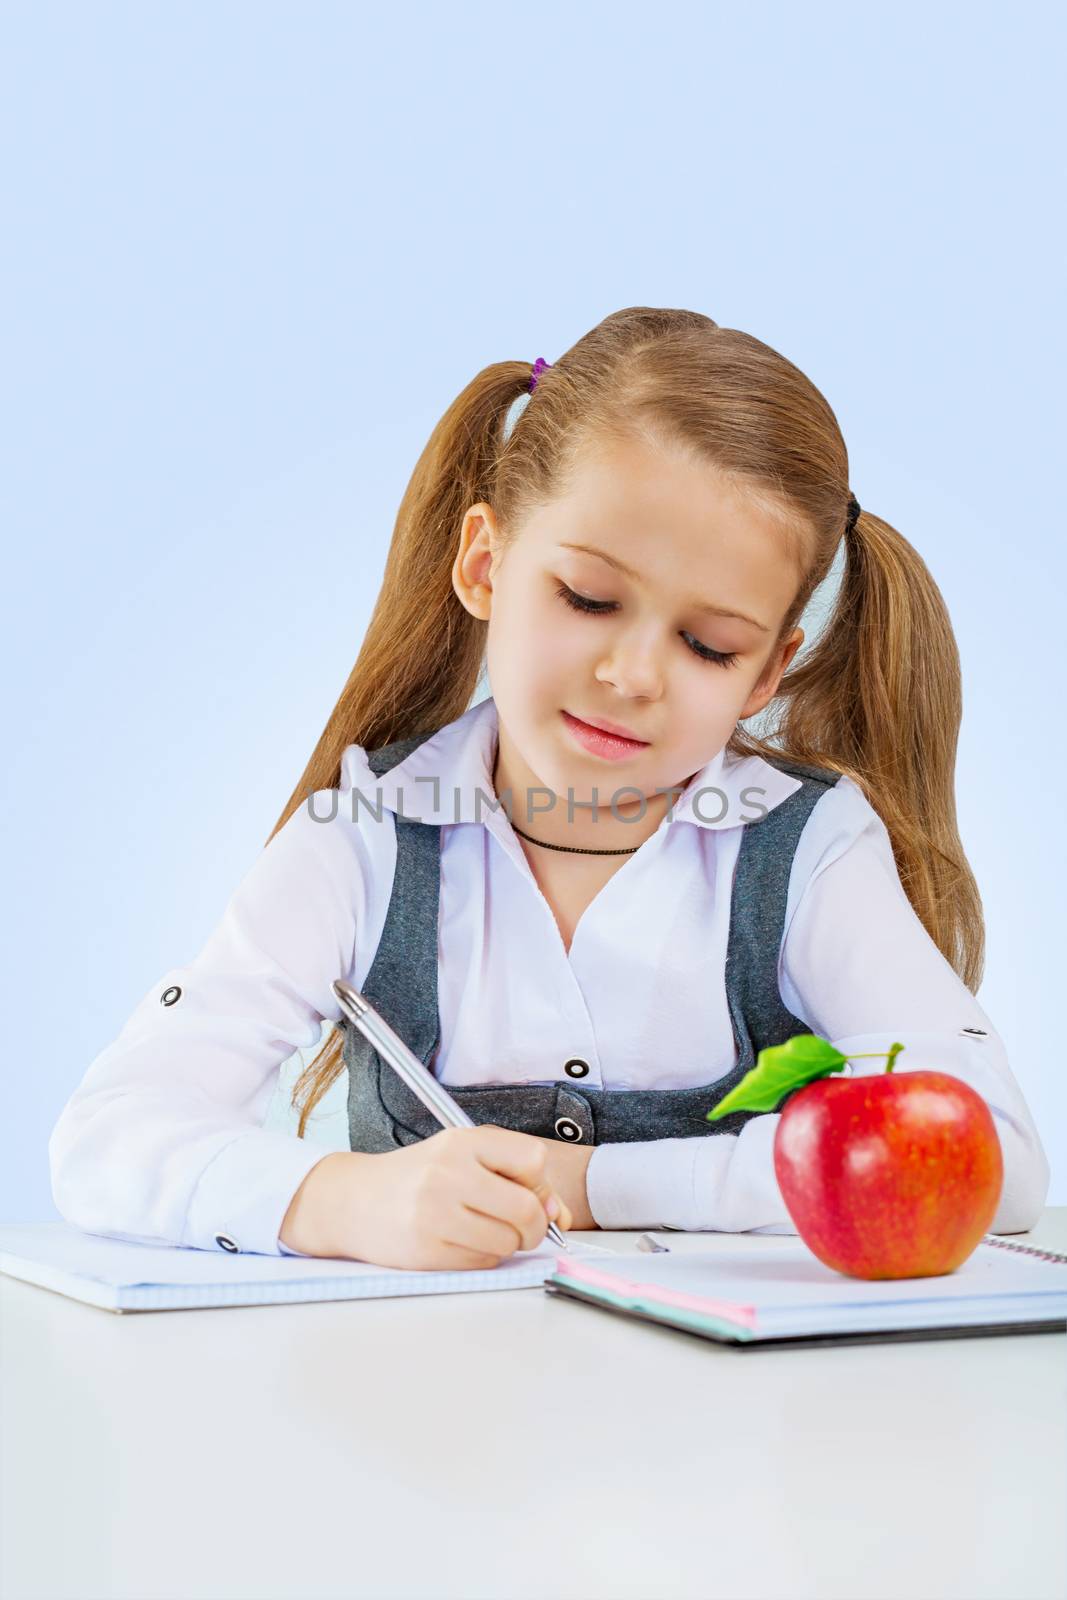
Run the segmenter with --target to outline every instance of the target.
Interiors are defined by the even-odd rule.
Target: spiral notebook
[[[663,1253],[608,1263],[560,1257],[544,1285],[549,1294],[673,1328],[740,1349],[1019,1333],[1067,1331],[1067,1255],[986,1236],[956,1271],[938,1276],[888,1280],[862,1280],[839,1273],[822,1263],[798,1237],[744,1250]]]
[[[411,1271],[368,1264],[345,1258],[235,1254],[164,1245],[143,1244],[85,1232],[63,1221],[28,1224],[0,1223],[0,1272],[113,1312],[206,1308],[539,1287],[560,1253],[547,1241],[531,1252],[518,1252],[492,1269]],[[568,1246],[575,1254],[605,1256],[609,1252],[575,1239]]]

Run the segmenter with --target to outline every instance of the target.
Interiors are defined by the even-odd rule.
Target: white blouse
[[[62,1111],[49,1141],[53,1196],[61,1216],[85,1230],[131,1240],[271,1254],[292,1253],[277,1238],[290,1201],[309,1170],[328,1153],[324,1146],[263,1126],[281,1066],[296,1050],[318,1045],[323,1019],[341,1019],[330,983],[339,976],[362,988],[383,930],[396,861],[395,814],[442,824],[438,964],[441,1043],[430,1065],[445,1085],[569,1082],[563,1063],[579,1056],[591,1069],[582,1083],[611,1090],[712,1085],[737,1063],[724,980],[732,882],[744,826],[801,786],[768,762],[720,751],[686,786],[658,828],[606,883],[578,920],[569,952],[492,785],[498,720],[491,695],[434,734],[387,774],[375,778],[359,744],[344,751],[340,784],[299,807],[257,857],[198,956],[153,983],[115,1040],[97,1056]],[[1041,1140],[992,1022],[926,932],[902,889],[885,824],[855,784],[844,777],[810,811],[792,865],[777,976],[785,1006],[847,1055],[905,1044],[894,1071],[937,1068],[968,1082],[990,1106],[1002,1145],[1006,1177],[992,1232],[1032,1228],[1045,1204],[1051,1172]],[[794,1233],[773,1169],[772,1144],[780,1112],[753,1117],[740,1132],[596,1146],[586,1171],[589,1207],[599,1226]],[[854,1075],[885,1070],[878,1059],[852,1062]]]

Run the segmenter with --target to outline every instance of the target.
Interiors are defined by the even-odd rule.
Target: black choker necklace
[[[546,848],[573,853],[583,853],[601,855],[609,855],[634,853],[640,846],[624,849],[618,849],[598,850],[580,847],[569,847],[552,844],[532,838],[512,823],[513,831],[529,841]]]
[[[624,849],[597,850],[580,847],[572,847],[549,844],[544,841],[540,841],[525,833],[512,822],[513,831],[525,839],[542,847],[570,853],[580,853],[600,855],[631,854],[635,852],[640,846]],[[499,745],[493,755],[492,781],[495,793],[497,764],[499,757]]]

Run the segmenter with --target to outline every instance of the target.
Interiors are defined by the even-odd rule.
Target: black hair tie
[[[861,508],[859,503],[854,494],[850,493],[848,507],[845,529],[846,536],[852,533],[861,513]]]

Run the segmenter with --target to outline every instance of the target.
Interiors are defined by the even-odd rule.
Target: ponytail
[[[484,655],[485,622],[471,615],[459,600],[451,581],[462,517],[471,504],[491,499],[499,430],[510,405],[530,384],[530,364],[514,361],[486,367],[457,397],[436,425],[415,467],[399,508],[381,587],[357,660],[299,781],[269,837],[273,837],[311,793],[340,786],[342,752],[353,743],[370,750],[444,725],[462,715],[474,697]],[[334,1027],[327,1042],[294,1084],[292,1106],[303,1098],[297,1137],[304,1137],[309,1112],[343,1070],[343,1033]]]
[[[845,773],[856,782],[886,824],[903,889],[935,944],[973,993],[981,983],[984,961],[984,930],[980,894],[958,835],[954,779],[962,703],[960,659],[947,608],[931,573],[914,547],[889,524],[864,510],[845,536],[846,565],[834,608],[811,651],[781,679],[778,694],[782,707],[772,745],[741,730],[731,742],[740,753],[788,753],[791,758]]]

